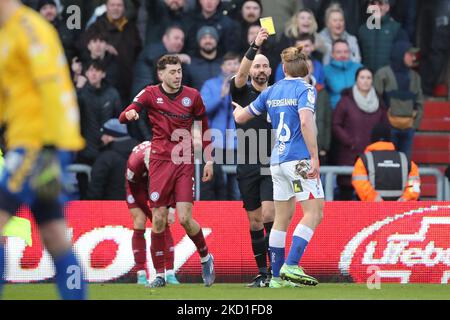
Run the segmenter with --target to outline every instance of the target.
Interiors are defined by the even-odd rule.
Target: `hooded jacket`
[[[352,184],[359,198],[363,201],[383,201],[383,199],[371,183],[368,175],[368,171],[361,157],[359,157],[355,164],[352,176]],[[402,195],[397,201],[413,201],[418,200],[420,193],[420,179],[418,167],[413,161],[411,161],[407,184]],[[365,153],[376,151],[395,151],[395,146],[390,142],[380,141],[369,145],[365,150]]]
[[[381,68],[375,75],[374,86],[378,94],[382,96],[389,110],[391,124],[395,127],[401,129],[405,129],[412,126],[413,128],[418,129],[423,115],[423,108],[424,100],[420,75],[416,72],[405,65],[404,60],[404,55],[412,46],[407,42],[401,41],[394,44],[391,56],[390,65]],[[412,119],[402,127],[398,127],[402,124],[393,122],[400,119],[392,119],[392,116],[402,118],[407,118]]]

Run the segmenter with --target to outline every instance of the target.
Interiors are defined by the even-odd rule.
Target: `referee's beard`
[[[265,73],[260,73],[256,76],[252,77],[252,80],[260,86],[264,86],[268,82],[269,78]]]

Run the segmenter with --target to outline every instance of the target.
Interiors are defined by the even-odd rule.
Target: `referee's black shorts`
[[[237,172],[237,178],[240,191],[243,201],[243,206],[246,211],[253,211],[261,207],[261,203],[264,201],[273,201],[273,186],[272,179],[271,175],[261,175],[261,171],[259,166],[255,167],[250,167],[243,165],[242,166],[238,165]]]

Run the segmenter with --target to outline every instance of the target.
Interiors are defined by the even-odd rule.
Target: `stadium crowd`
[[[183,63],[183,83],[200,91],[205,105],[210,127],[224,132],[223,141],[214,140],[215,151],[232,156],[223,158],[235,159],[237,145],[235,137],[227,137],[226,130],[235,130],[229,83],[238,70],[240,60],[260,30],[259,17],[273,16],[277,35],[270,37],[259,50],[268,57],[272,70],[270,84],[283,78],[280,54],[285,47],[303,44],[304,51],[310,58],[311,75],[308,80],[318,91],[316,117],[321,165],[352,165],[371,143],[371,130],[379,123],[390,124],[393,145],[410,157],[414,133],[419,127],[423,112],[424,96],[447,95],[436,90],[447,76],[450,41],[450,1],[392,0],[357,0],[353,1],[307,0],[106,0],[29,0],[23,2],[36,10],[55,26],[61,39],[77,91],[81,120],[81,132],[87,143],[85,149],[79,152],[76,162],[92,166],[92,180],[80,173],[77,177],[80,199],[125,199],[124,176],[126,161],[133,147],[151,138],[151,125],[145,116],[126,126],[113,121],[145,86],[159,83],[156,71],[156,62],[164,53],[177,54]],[[239,200],[240,196],[235,175],[222,173],[220,164],[215,164],[215,180],[202,187],[202,200]],[[351,177],[338,177],[339,200],[355,198]],[[66,9],[71,5],[78,5],[81,10],[81,30],[70,29],[68,22],[70,15]],[[380,26],[373,28],[375,23],[366,9],[374,5],[381,14]]]

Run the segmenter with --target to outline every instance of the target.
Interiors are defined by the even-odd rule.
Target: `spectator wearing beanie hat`
[[[125,173],[127,160],[134,147],[140,143],[132,138],[128,135],[127,126],[120,123],[118,119],[114,118],[104,122],[101,130],[102,134],[101,138],[104,145],[92,168],[91,179],[87,193],[88,200],[121,200],[125,199]]]
[[[214,27],[206,26],[201,27],[196,34],[196,38],[199,48],[197,53],[193,55],[191,62],[188,69],[191,77],[191,85],[198,90],[200,90],[205,81],[215,77],[221,73],[221,66],[222,60],[219,56],[217,46],[219,39],[219,35],[217,31]]]

